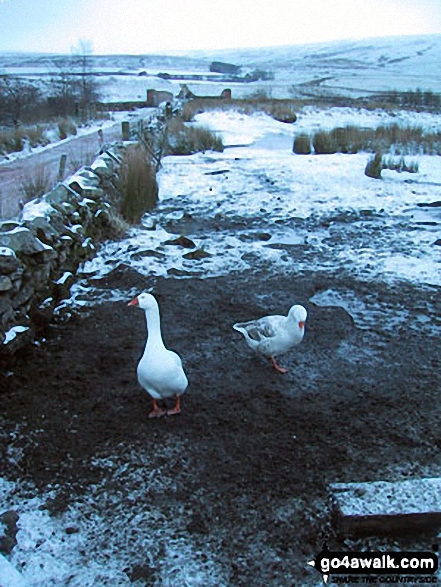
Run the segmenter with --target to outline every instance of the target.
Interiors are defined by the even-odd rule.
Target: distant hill
[[[275,71],[278,79],[290,77],[296,84],[321,83],[323,87],[354,91],[383,91],[396,89],[402,91],[420,89],[441,93],[441,35],[425,35],[337,41],[313,44],[203,52],[193,52],[188,55],[198,59],[229,61],[250,67],[255,67]]]
[[[105,78],[103,82],[106,93],[114,100],[117,93],[127,95],[131,99],[142,99],[148,87],[178,93],[180,84],[170,81],[181,78],[180,74],[192,75],[194,79],[210,73],[210,66],[215,62],[235,64],[245,77],[256,71],[265,72],[265,76],[259,76],[251,83],[233,85],[233,97],[243,96],[255,92],[267,92],[274,97],[306,96],[306,97],[339,95],[357,97],[396,90],[402,92],[419,90],[441,94],[441,35],[427,35],[349,40],[315,44],[214,51],[196,51],[167,55],[152,54],[140,55],[92,55],[93,69],[99,75]],[[57,62],[70,56],[10,53],[0,53],[0,71],[26,77],[47,77],[52,72],[57,72]],[[192,85],[191,90],[198,95],[205,95],[207,91],[217,95],[225,86],[224,81],[216,79],[218,86],[214,87],[214,80],[203,82],[211,87]],[[167,80],[158,79],[158,73],[170,76]],[[121,75],[126,77],[123,85]],[[226,76],[225,83],[231,84]]]

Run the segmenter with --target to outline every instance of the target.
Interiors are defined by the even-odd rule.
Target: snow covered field
[[[365,280],[380,281],[409,280],[426,285],[441,285],[440,249],[435,243],[439,237],[440,208],[420,206],[438,201],[441,182],[441,158],[428,156],[411,157],[419,162],[419,174],[383,171],[383,180],[368,179],[363,173],[370,154],[294,155],[291,149],[294,130],[308,131],[351,124],[366,126],[386,125],[393,122],[418,123],[428,128],[440,128],[441,117],[432,115],[411,116],[407,119],[404,112],[393,116],[383,113],[334,108],[329,110],[306,109],[294,126],[278,123],[264,114],[249,116],[234,112],[207,112],[197,116],[197,122],[220,132],[227,147],[223,153],[206,152],[187,157],[167,157],[159,174],[160,202],[151,217],[146,216],[144,221],[147,228],[155,223],[155,230],[132,230],[130,237],[122,242],[109,243],[96,258],[86,264],[83,272],[100,277],[123,261],[142,273],[165,275],[172,268],[183,272],[195,270],[195,260],[186,260],[178,249],[163,244],[173,236],[169,231],[183,233],[210,255],[196,263],[197,271],[208,277],[246,269],[257,261],[277,265],[280,271],[292,271],[294,262],[297,271],[325,268],[331,272],[349,271]],[[303,247],[303,259],[294,261],[289,254],[290,247]],[[249,234],[246,240],[237,230],[238,225],[247,227]],[[74,298],[84,299],[80,284],[74,292]],[[199,228],[205,217],[205,227],[202,235]],[[221,231],[215,221],[227,226]],[[198,225],[197,233],[193,232],[192,225]]]

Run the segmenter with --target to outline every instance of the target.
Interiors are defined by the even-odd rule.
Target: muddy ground
[[[122,265],[93,286],[127,293],[126,300],[76,311],[69,321],[51,324],[45,342],[9,360],[1,380],[0,408],[3,419],[1,450],[5,478],[29,481],[41,492],[56,486],[56,497],[46,503],[52,515],[57,516],[107,477],[106,469],[92,466],[93,459],[119,458],[128,465],[138,450],[150,454],[150,466],[175,481],[168,490],[137,492],[139,511],[162,503],[171,523],[176,519],[176,536],[185,535],[215,558],[227,585],[234,587],[284,587],[320,584],[320,575],[305,564],[320,551],[325,540],[332,549],[392,545],[401,548],[418,545],[428,549],[437,541],[437,532],[416,536],[346,540],[335,534],[331,521],[328,485],[335,482],[412,479],[421,476],[438,476],[441,471],[441,445],[439,369],[441,353],[437,336],[419,329],[412,317],[427,295],[440,315],[441,303],[435,287],[427,290],[412,284],[371,285],[349,276],[333,276],[332,281],[324,274],[277,275],[264,267],[219,278],[146,278]],[[134,290],[152,289],[160,303],[164,341],[182,356],[190,384],[182,402],[182,415],[155,420],[147,419],[152,400],[136,384],[135,369],[144,345],[146,326],[141,310],[126,306]],[[290,369],[287,375],[278,374],[267,361],[255,356],[232,326],[234,322],[273,313],[285,313],[293,303],[305,304],[309,313],[304,341],[279,361]],[[332,286],[369,294],[392,306],[410,308],[410,321],[393,330],[380,320],[376,329],[361,329],[342,307],[319,307],[309,302],[310,296]],[[125,569],[128,579],[146,585],[158,585],[164,553],[159,550],[148,564],[144,553],[134,550],[132,563]],[[123,476],[113,480],[123,501],[132,489]],[[13,434],[15,451],[20,450],[21,459],[11,459],[8,449]],[[164,446],[184,447],[167,460]]]

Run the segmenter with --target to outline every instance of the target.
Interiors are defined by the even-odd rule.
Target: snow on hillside
[[[164,80],[157,77],[157,73],[208,74],[212,60],[226,61],[242,66],[247,70],[260,68],[274,73],[274,80],[249,83],[225,82],[189,82],[192,91],[199,95],[217,95],[227,85],[232,89],[234,97],[243,97],[258,91],[266,91],[276,98],[286,98],[291,96],[291,87],[296,85],[296,91],[355,96],[368,95],[372,92],[396,90],[403,91],[419,89],[426,91],[441,92],[441,70],[438,65],[441,52],[441,35],[380,38],[267,48],[242,49],[205,52],[201,51],[171,55],[131,55],[92,56],[93,66],[99,77],[103,99],[107,101],[144,99],[147,88],[171,91],[176,94],[180,88],[180,80]],[[50,71],[56,71],[54,64],[61,56],[39,55],[0,54],[0,67],[7,73],[26,75],[37,74],[47,77]]]
[[[204,53],[194,53],[199,57],[204,57],[208,60],[216,58],[235,63],[274,71],[277,76],[272,90],[280,93],[284,84],[302,84],[323,83],[325,87],[342,93],[363,94],[373,91],[399,90],[403,91],[419,89],[441,92],[441,71],[439,65],[439,56],[441,52],[441,35],[421,36],[379,38],[281,47]],[[325,83],[319,81],[326,77]],[[268,88],[273,84],[267,83]]]

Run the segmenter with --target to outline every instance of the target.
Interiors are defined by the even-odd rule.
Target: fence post
[[[122,140],[124,141],[128,141],[130,138],[130,123],[127,121],[123,121],[122,124]]]
[[[66,154],[62,154],[60,158],[58,174],[58,180],[59,182],[63,180],[65,176],[66,168],[67,156]]]

